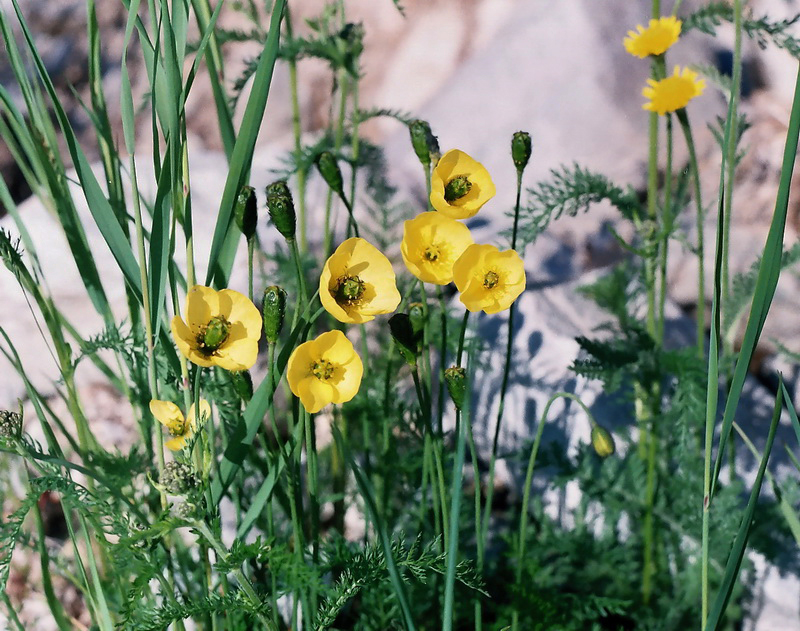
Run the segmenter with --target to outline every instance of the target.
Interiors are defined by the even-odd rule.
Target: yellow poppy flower
[[[406,266],[412,274],[422,281],[442,285],[450,283],[453,279],[453,265],[467,247],[473,243],[471,233],[465,225],[438,212],[425,212],[410,220],[404,222],[403,235],[401,246],[401,253]]]
[[[492,245],[475,244],[468,247],[454,265],[454,281],[460,293],[460,300],[470,312],[482,310],[489,315],[507,309],[525,289],[526,279],[523,261],[515,250],[500,251]]]
[[[705,80],[698,78],[698,73],[693,71],[686,67],[682,70],[676,65],[672,76],[656,81],[648,78],[648,86],[643,89],[642,94],[650,101],[643,105],[643,109],[656,112],[660,115],[664,115],[668,112],[674,112],[685,107],[691,99],[702,94],[705,88]]]
[[[193,436],[197,429],[197,422],[195,414],[195,405],[192,404],[186,419],[177,405],[171,402],[158,400],[151,400],[149,405],[151,413],[161,424],[165,426],[173,438],[164,443],[166,447],[173,451],[180,451],[185,447],[188,440]],[[201,419],[209,419],[211,415],[210,404],[205,400],[200,398],[200,411]]]
[[[363,239],[355,237],[345,240],[328,259],[324,266],[320,277],[319,294],[322,305],[337,320],[347,323],[363,323],[373,320],[375,315],[389,313],[395,310],[400,302],[401,297],[396,287],[396,278],[390,262],[378,249]]]
[[[208,287],[195,285],[188,292],[186,301],[185,322],[178,314],[171,321],[172,336],[180,352],[194,363],[203,367],[217,366],[230,371],[240,371],[250,369],[256,361],[262,326],[262,319],[258,309],[247,297],[233,290],[225,289],[218,292]]]
[[[299,345],[292,353],[288,360],[287,377],[291,391],[298,397],[306,410],[310,413],[316,413],[330,403],[343,403],[351,400],[358,393],[363,373],[363,364],[352,344],[341,331],[335,330],[320,335],[315,339]]]
[[[453,219],[466,219],[475,215],[485,203],[495,195],[496,190],[488,171],[478,162],[462,151],[450,150],[441,157],[432,173],[430,201],[436,210]]]
[[[626,51],[632,55],[643,59],[651,55],[661,55],[677,41],[681,32],[682,22],[673,16],[650,20],[647,29],[641,25],[637,25],[637,31],[628,31],[628,36],[622,41]]]

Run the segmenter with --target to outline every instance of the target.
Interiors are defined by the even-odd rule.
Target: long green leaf
[[[793,103],[787,134],[782,165],[780,182],[773,216],[759,269],[756,288],[739,356],[737,360],[724,411],[719,445],[712,478],[711,498],[713,498],[733,420],[741,395],[748,369],[761,334],[777,285],[780,273],[783,242],[789,199],[789,195],[800,133],[800,68],[798,70]]]
[[[54,86],[48,74],[42,59],[37,50],[31,33],[24,19],[17,0],[11,0],[19,21],[21,29],[40,77],[49,95],[81,184],[90,211],[102,235],[126,280],[140,302],[142,289],[139,277],[139,268],[128,241],[118,222],[114,212],[104,194],[78,141],[65,110],[60,102]],[[4,14],[0,11],[0,21],[5,21]]]
[[[265,111],[273,72],[278,53],[281,21],[287,0],[276,0],[273,6],[268,37],[256,71],[240,129],[234,147],[230,162],[229,170],[220,205],[209,257],[206,285],[213,283],[220,288],[226,286],[238,242],[238,233],[235,240],[230,238],[232,219],[235,200],[249,173],[256,141]]]
[[[744,555],[766,468],[780,418],[784,392],[783,383],[781,379],[781,387],[777,393],[774,410],[764,451],[745,511],[740,526],[729,555],[720,589],[711,608],[704,631],[714,631],[719,628],[736,582]],[[791,408],[791,401],[787,399],[787,405]]]

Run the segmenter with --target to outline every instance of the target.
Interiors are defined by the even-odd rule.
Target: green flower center
[[[225,317],[220,315],[212,318],[206,326],[202,328],[200,334],[197,336],[198,350],[205,355],[211,355],[219,349],[228,338],[230,331],[230,324]]]
[[[499,277],[497,273],[493,271],[488,271],[484,276],[483,286],[487,289],[493,289],[497,285],[499,281]]]
[[[186,423],[180,420],[175,419],[169,423],[168,428],[169,433],[174,437],[179,437],[185,435],[187,427]]]
[[[449,180],[444,189],[444,197],[446,202],[451,203],[460,199],[468,194],[472,188],[472,184],[466,175],[458,175]]]
[[[438,260],[440,256],[440,249],[435,246],[428,246],[423,253],[423,257],[430,262],[434,262]]]
[[[363,296],[365,289],[365,283],[357,276],[344,276],[338,280],[337,286],[333,294],[333,296],[337,303],[350,305],[359,301]]]
[[[324,381],[330,379],[333,375],[335,369],[332,363],[323,359],[311,364],[311,373],[317,378]]]

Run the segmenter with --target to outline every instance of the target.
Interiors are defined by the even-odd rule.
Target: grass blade
[[[254,77],[252,90],[248,100],[240,129],[234,147],[230,162],[230,167],[220,205],[208,263],[206,285],[213,283],[218,287],[226,287],[228,278],[239,239],[239,233],[235,230],[231,230],[235,200],[242,186],[246,183],[258,134],[265,111],[275,62],[277,58],[282,16],[287,0],[276,0],[273,6],[269,34]]]
[[[780,417],[784,394],[783,383],[781,379],[781,387],[777,393],[773,415],[770,426],[766,445],[744,514],[736,537],[729,555],[720,589],[710,611],[705,627],[705,631],[713,631],[719,628],[733,590],[736,584],[741,564],[746,548],[748,538],[768,462]],[[791,402],[787,399],[787,406],[791,409]]]

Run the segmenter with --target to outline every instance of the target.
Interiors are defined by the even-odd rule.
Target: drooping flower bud
[[[0,410],[0,438],[16,439],[20,437],[22,432],[22,425],[23,417],[21,412],[15,412],[7,410]]]
[[[609,457],[615,453],[615,442],[610,432],[603,427],[597,424],[594,424],[591,431],[591,439],[592,445],[596,453],[602,458]]]
[[[267,207],[270,218],[272,222],[283,237],[288,241],[294,240],[296,229],[296,215],[292,197],[287,185],[285,181],[278,181],[267,187]]]
[[[254,187],[249,186],[243,186],[237,197],[234,215],[237,225],[242,233],[248,241],[254,237],[257,225],[257,201]]]
[[[277,342],[283,323],[286,309],[287,295],[284,289],[278,286],[271,286],[266,288],[264,295],[262,310],[265,335],[268,343],[273,345]]]
[[[199,485],[199,480],[192,467],[185,463],[172,461],[165,464],[164,468],[159,478],[159,485],[168,493],[175,495],[184,495],[188,493]]]
[[[234,388],[241,399],[246,403],[250,401],[253,395],[253,383],[252,378],[248,370],[244,370],[242,371],[235,371],[229,372]]]
[[[333,191],[339,195],[343,195],[343,177],[337,161],[332,152],[324,151],[318,157],[316,163],[319,171],[324,180]]]
[[[412,367],[416,366],[421,334],[415,330],[409,315],[404,313],[398,313],[389,318],[389,324],[392,336],[397,345],[398,349],[408,365]]]
[[[444,377],[451,399],[458,410],[462,409],[466,394],[466,371],[463,367],[453,366],[444,371]]]
[[[426,121],[416,119],[409,124],[409,130],[413,149],[423,166],[428,167],[432,161],[437,161],[440,151],[437,138],[433,134],[429,125]]]
[[[532,141],[529,133],[522,131],[518,131],[512,136],[511,147],[512,158],[518,172],[522,172],[527,165],[532,153]]]

